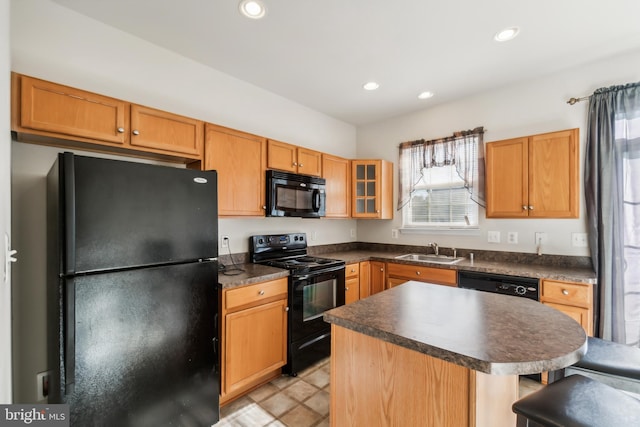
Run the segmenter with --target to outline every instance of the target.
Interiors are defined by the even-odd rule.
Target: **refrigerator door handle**
[[[61,170],[61,179],[64,181],[61,183],[63,201],[66,210],[60,213],[63,224],[60,224],[64,233],[65,257],[63,267],[64,274],[71,274],[75,273],[76,263],[76,246],[75,242],[76,234],[76,203],[75,196],[76,192],[75,183],[75,167],[74,158],[72,153],[64,152],[62,160],[65,166]]]
[[[66,395],[73,394],[75,382],[75,284],[73,279],[65,281],[65,318],[63,335],[64,337],[64,353],[65,381],[65,386],[64,390]]]

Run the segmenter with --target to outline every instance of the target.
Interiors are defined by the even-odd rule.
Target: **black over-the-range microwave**
[[[287,217],[319,218],[325,216],[325,193],[326,181],[322,178],[276,171],[267,170],[266,175],[266,216],[271,217]]]

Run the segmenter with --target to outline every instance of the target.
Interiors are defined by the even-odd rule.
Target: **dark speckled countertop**
[[[577,362],[586,352],[586,334],[577,322],[556,310],[529,299],[430,284],[412,281],[347,305],[327,311],[324,315],[325,321],[462,366],[489,374],[508,375],[530,374],[563,368]]]
[[[325,252],[317,254],[319,256],[344,260],[347,264],[357,262],[369,260],[387,262],[391,261],[397,263],[425,266],[448,269],[483,272],[527,277],[569,281],[594,284],[597,280],[592,268],[573,264],[569,261],[562,262],[572,257],[554,257],[554,262],[547,264],[537,264],[530,262],[528,258],[519,259],[515,258],[505,260],[490,258],[485,260],[481,252],[475,254],[474,261],[470,261],[466,250],[459,256],[466,256],[463,260],[455,264],[440,264],[425,262],[408,261],[396,259],[397,256],[403,255],[411,252],[376,251],[366,250],[351,250],[347,251]]]
[[[249,264],[238,264],[236,268],[232,265],[227,265],[224,271],[219,271],[218,278],[218,282],[221,287],[225,289],[249,285],[260,282],[267,281],[289,276],[289,271],[264,265],[248,263]]]

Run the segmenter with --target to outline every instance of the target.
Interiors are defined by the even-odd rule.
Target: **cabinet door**
[[[138,105],[131,105],[131,136],[130,143],[132,147],[139,147],[166,152],[173,154],[184,155],[194,158],[202,158],[204,126],[202,121]]]
[[[265,192],[266,142],[264,138],[217,126],[207,124],[206,129],[205,156],[205,170],[218,170],[218,206],[220,216],[264,216]]]
[[[322,176],[322,153],[317,151],[306,149],[307,148],[297,147],[297,172],[301,174],[309,175],[314,176]]]
[[[380,213],[380,182],[379,177],[380,165],[380,161],[352,161],[352,177],[353,193],[352,216],[355,218],[378,218]]]
[[[322,176],[326,181],[326,218],[346,218],[350,217],[350,160],[326,154],[323,154],[322,164],[323,172]]]
[[[527,137],[489,143],[486,146],[486,216],[494,218],[507,217],[528,217],[528,179],[529,175],[528,164],[528,148]]]
[[[228,394],[249,385],[261,376],[284,365],[286,361],[286,342],[287,320],[286,312],[287,300],[283,299],[226,315],[225,333],[226,343],[224,392]]]
[[[345,304],[350,304],[348,303],[354,302],[360,299],[359,292],[359,277],[352,277],[345,280]]]
[[[386,266],[384,262],[372,261],[370,263],[370,295],[377,294],[375,293],[382,292],[386,287]]]
[[[569,130],[532,136],[529,142],[529,217],[578,218],[579,213],[578,178],[578,129]]]
[[[591,319],[591,315],[590,310],[585,308],[547,302],[543,302],[543,304],[554,308],[562,312],[572,318],[582,326],[585,331],[589,336],[593,336],[593,323]]]
[[[267,157],[267,168],[297,173],[297,153],[296,146],[282,142],[272,140],[268,140]]]
[[[371,268],[370,261],[364,261],[360,263],[359,276],[359,284],[360,288],[359,297],[361,299],[368,297],[371,293],[371,279],[370,281],[371,273]]]
[[[48,135],[65,139],[75,139],[109,145],[124,146],[128,140],[129,114],[129,104],[123,101],[60,85],[24,76],[13,75],[14,93],[19,94],[20,107],[15,109],[14,126],[36,130]]]

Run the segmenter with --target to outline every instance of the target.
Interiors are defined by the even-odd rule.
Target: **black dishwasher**
[[[539,301],[539,279],[516,276],[477,272],[463,271],[458,271],[458,287],[508,295],[523,297]]]

